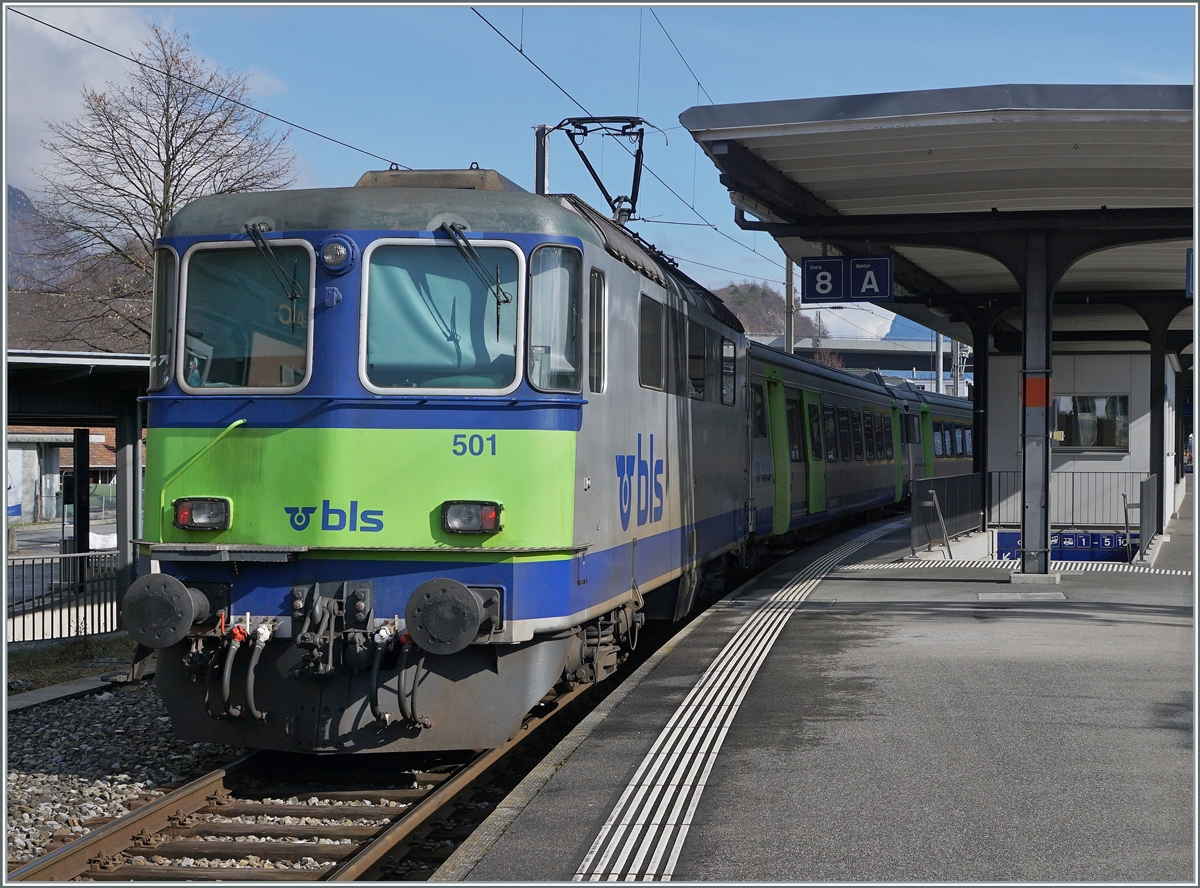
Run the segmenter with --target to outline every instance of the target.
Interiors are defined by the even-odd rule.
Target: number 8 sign
[[[838,258],[807,258],[802,260],[802,288],[801,297],[803,302],[828,302],[841,301],[845,298],[844,285],[844,265],[842,259]]]

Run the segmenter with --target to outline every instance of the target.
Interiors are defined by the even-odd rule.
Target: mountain
[[[916,341],[931,342],[932,333],[930,329],[920,325],[900,316],[896,315],[893,319],[892,324],[887,334],[882,337],[885,341]]]
[[[783,335],[785,325],[785,304],[783,294],[767,285],[748,281],[731,283],[726,287],[713,291],[739,319],[748,333]],[[794,316],[796,337],[811,336],[816,332],[812,318],[797,312]],[[820,335],[828,337],[828,330],[822,330]]]
[[[9,184],[7,192],[8,253],[7,257],[8,285],[10,289],[35,289],[38,282],[51,282],[58,279],[69,263],[65,256],[69,249],[67,237],[53,231],[48,221],[24,192]]]

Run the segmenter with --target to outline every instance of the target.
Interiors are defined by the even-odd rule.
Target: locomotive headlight
[[[344,235],[331,235],[323,242],[319,253],[321,263],[330,274],[339,275],[349,271],[354,264],[356,252],[353,242]]]
[[[499,518],[502,506],[493,502],[444,502],[442,509],[442,525],[444,530],[451,533],[478,534],[490,534],[500,530]]]
[[[191,530],[227,530],[230,525],[230,500],[221,498],[188,498],[176,500],[173,504],[174,510],[174,524],[177,528]]]

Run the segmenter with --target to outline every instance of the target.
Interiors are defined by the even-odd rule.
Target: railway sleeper
[[[264,838],[331,839],[367,840],[374,837],[383,826],[331,825],[220,823],[202,823],[183,827],[169,827],[161,834],[180,838],[213,836],[236,837],[254,836]]]
[[[164,842],[151,849],[153,854],[166,858],[182,859],[187,858],[232,859],[236,860],[254,856],[264,860],[297,862],[307,857],[319,862],[326,861],[340,861],[358,850],[360,843],[324,844],[309,842],[257,842],[228,840],[199,840],[177,839]]]
[[[198,814],[230,817],[245,816],[288,817],[300,818],[309,817],[325,819],[366,820],[389,821],[399,816],[407,809],[377,806],[347,805],[315,805],[236,802],[207,806],[199,810]]]
[[[127,864],[110,871],[87,872],[85,879],[95,881],[145,881],[156,882],[179,881],[233,881],[237,882],[256,881],[317,881],[327,872],[324,868],[317,870],[248,868],[236,867],[209,867]]]

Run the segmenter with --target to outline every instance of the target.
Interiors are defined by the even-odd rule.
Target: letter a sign
[[[870,258],[849,258],[851,291],[847,298],[851,301],[891,301],[893,297],[893,283],[891,261],[890,257],[874,257]]]

